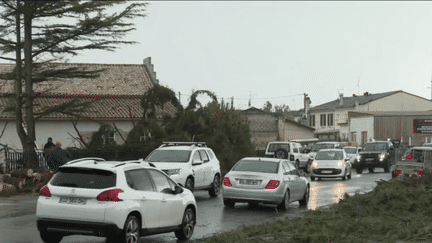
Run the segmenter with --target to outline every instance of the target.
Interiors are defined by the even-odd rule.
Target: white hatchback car
[[[96,158],[85,158],[71,161],[60,167],[48,183],[40,190],[36,208],[37,226],[43,241],[47,243],[60,242],[64,236],[73,235],[90,235],[102,237],[108,237],[107,242],[118,242],[137,243],[140,236],[171,232],[175,232],[176,237],[182,240],[188,239],[192,236],[196,221],[197,204],[191,191],[181,187],[165,174],[159,170],[139,161],[106,161]]]
[[[161,146],[150,153],[144,161],[150,163],[168,174],[176,182],[192,191],[197,190],[207,190],[212,197],[217,197],[220,191],[221,177],[220,163],[212,149],[208,148],[204,142],[164,142]]]
[[[340,177],[344,180],[351,179],[352,173],[352,167],[344,149],[323,149],[318,151],[311,165],[311,181],[315,181],[315,178],[329,178]]]

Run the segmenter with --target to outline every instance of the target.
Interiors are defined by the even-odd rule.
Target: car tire
[[[224,206],[226,207],[233,208],[235,206],[235,202],[229,199],[223,199]]]
[[[300,168],[300,164],[299,160],[296,160],[295,166],[298,171]]]
[[[389,174],[391,165],[391,161],[392,160],[388,159],[386,164],[384,168],[384,170],[387,174],[388,172]]]
[[[257,208],[259,205],[259,203],[255,202],[248,202],[249,207],[253,208]]]
[[[175,233],[176,237],[180,240],[185,240],[190,239],[193,234],[195,225],[196,223],[196,217],[195,213],[191,208],[187,208],[184,213],[184,216],[183,216],[181,228],[175,231]]]
[[[284,195],[284,197],[281,203],[277,204],[277,209],[282,211],[286,211],[288,208],[290,197],[289,195],[289,191],[287,190]]]
[[[356,170],[357,174],[362,174],[363,170],[364,169],[359,166],[356,166]]]
[[[311,176],[311,181],[314,181],[315,179],[315,177]]]
[[[185,188],[189,189],[192,193],[194,190],[194,181],[192,177],[188,177],[185,184]]]
[[[281,149],[277,149],[274,153],[274,158],[287,159],[288,157],[288,151],[286,149],[280,148]]]
[[[121,231],[119,235],[112,237],[108,237],[107,241],[105,242],[111,243],[115,243],[113,242],[120,243],[138,243],[139,241],[141,228],[140,226],[141,224],[139,220],[136,216],[132,215],[129,215],[126,220],[122,231]]]
[[[306,167],[306,173],[311,173],[311,161],[308,160]]]
[[[368,169],[369,173],[374,173],[374,169],[369,167]]]
[[[349,181],[350,180],[352,176],[352,170],[351,168],[349,175],[348,176]]]
[[[307,206],[309,200],[310,192],[309,185],[308,187],[307,185],[305,194],[303,198],[303,199],[299,201],[300,206],[304,207]]]
[[[40,234],[40,236],[43,242],[48,243],[58,243],[62,240],[63,236],[63,235],[55,233],[51,233],[46,231],[41,231]]]
[[[212,182],[212,187],[209,191],[209,195],[212,197],[217,197],[219,195],[220,191],[220,189],[221,183],[219,174],[216,174],[214,177],[213,184]]]

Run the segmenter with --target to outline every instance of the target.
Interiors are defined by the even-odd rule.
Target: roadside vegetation
[[[432,174],[427,174],[422,178],[400,178],[378,184],[374,190],[364,194],[345,195],[343,200],[327,209],[310,210],[302,217],[291,219],[284,219],[248,226],[229,232],[222,233],[208,238],[194,241],[195,242],[227,243],[272,242],[306,242],[310,243],[335,242],[410,242],[432,242]]]
[[[0,182],[0,197],[8,197],[16,195],[31,194],[35,194],[51,179],[52,175],[50,171],[39,169],[23,169],[14,171],[9,174],[2,175],[3,178]]]

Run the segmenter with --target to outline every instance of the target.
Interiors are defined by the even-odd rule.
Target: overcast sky
[[[431,98],[432,50],[432,2],[305,2],[289,1],[241,2],[221,1],[165,2],[151,2],[147,9],[148,18],[136,20],[137,31],[127,36],[127,40],[140,41],[139,45],[125,46],[115,52],[87,51],[69,61],[75,63],[142,64],[144,58],[151,57],[160,83],[181,94],[181,102],[185,104],[192,91],[202,89],[213,91],[219,98],[229,99],[234,96],[234,106],[239,109],[247,109],[250,96],[252,105],[261,109],[267,100],[274,105],[287,104],[292,109],[303,109],[303,93],[308,93],[314,107],[338,98],[339,93],[349,96],[365,92],[374,93],[402,90],[429,99]]]

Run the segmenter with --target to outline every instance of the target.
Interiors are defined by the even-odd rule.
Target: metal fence
[[[33,153],[21,152],[14,150],[6,148],[5,147],[4,154],[5,152],[4,161],[5,172],[8,173],[12,171],[21,169],[26,168],[43,168],[41,169],[47,168],[46,162],[43,155],[43,151],[41,150],[37,150],[35,154]],[[35,160],[33,157],[36,156]]]

